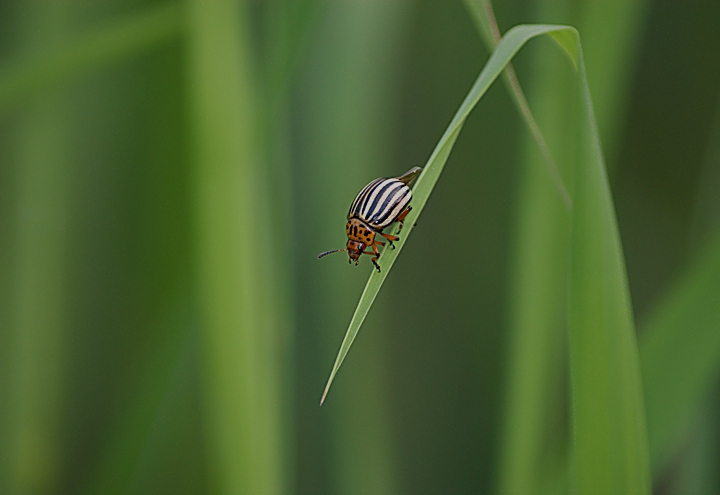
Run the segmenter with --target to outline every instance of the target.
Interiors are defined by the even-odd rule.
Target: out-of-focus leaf
[[[168,401],[172,388],[188,387],[187,381],[178,380],[178,376],[187,375],[191,366],[197,339],[190,327],[195,324],[192,313],[192,302],[186,294],[181,294],[164,304],[153,322],[152,329],[157,332],[143,349],[143,353],[135,367],[145,372],[141,377],[130,375],[123,380],[130,392],[123,391],[117,395],[129,397],[124,405],[124,414],[119,417],[116,426],[112,429],[105,450],[98,455],[97,466],[92,473],[92,478],[84,483],[87,494],[113,494],[126,493],[135,472],[139,469],[141,454],[147,447],[149,438],[157,426],[158,419],[163,403]],[[173,413],[180,415],[176,409]]]
[[[97,66],[114,62],[121,58],[131,56],[140,51],[159,44],[180,35],[182,24],[182,12],[179,5],[169,4],[147,9],[126,18],[115,20],[105,26],[98,27],[78,38],[47,47],[47,51],[39,54],[30,54],[15,61],[3,63],[0,69],[0,113],[20,103],[40,91],[46,90],[65,80],[78,77],[86,71]]]
[[[565,475],[559,467],[566,465],[567,450],[562,421],[565,404],[559,384],[567,362],[560,356],[565,348],[566,293],[565,286],[569,219],[544,175],[548,175],[535,149],[543,146],[536,135],[533,131],[534,141],[526,138],[522,182],[520,186],[515,262],[511,295],[507,390],[498,485],[499,493],[515,495],[541,493],[545,484],[554,484],[553,477]],[[639,31],[643,0],[623,2],[586,1],[576,5],[571,2],[550,0],[537,3],[535,16],[539,19],[553,19],[576,24],[579,19],[589,79],[601,135],[613,137],[622,128],[619,107],[623,104]],[[574,83],[556,53],[538,49],[531,63],[534,68],[528,95],[533,104],[533,113],[543,125],[542,131],[561,174],[566,177],[569,163],[574,159],[575,99],[567,97]],[[496,23],[490,0],[465,0],[487,45],[494,46],[492,25]],[[512,90],[517,104],[522,93]],[[603,138],[604,151],[608,144]],[[533,128],[527,116],[526,123]]]
[[[583,36],[583,47],[589,86],[592,93],[597,122],[610,174],[612,176],[619,137],[625,128],[623,124],[631,85],[628,83],[637,67],[636,60],[641,45],[639,41],[643,33],[646,7],[650,2],[646,0],[587,0],[578,5],[579,11],[576,16],[578,20],[576,26]]]
[[[71,278],[69,267],[73,243],[70,232],[72,190],[68,176],[72,166],[69,138],[75,129],[65,92],[39,98],[27,105],[19,118],[12,150],[16,156],[13,164],[16,169],[13,184],[17,191],[17,203],[14,210],[13,247],[10,255],[12,270],[6,282],[10,288],[8,323],[0,332],[7,332],[9,388],[3,404],[0,456],[4,465],[0,470],[1,491],[20,493],[48,493],[58,491],[62,483],[63,453],[62,413],[68,402],[68,380],[67,337],[69,333],[68,288]],[[23,5],[20,9],[24,29],[23,46],[29,51],[38,47],[37,37],[26,34],[41,30],[49,40],[57,42],[67,35],[66,6],[50,2],[39,2],[33,7]]]
[[[315,347],[325,356],[336,350],[328,336],[337,336],[337,330],[347,323],[347,318],[359,294],[337,290],[338,285],[365,281],[368,266],[349,270],[346,254],[308,264],[320,248],[335,246],[344,234],[344,215],[356,187],[397,167],[388,152],[395,140],[394,123],[400,110],[399,102],[395,97],[401,74],[396,70],[406,44],[408,23],[412,4],[405,2],[337,2],[325,7],[314,28],[308,67],[303,70],[300,86],[301,114],[309,116],[298,137],[302,144],[301,161],[295,170],[297,183],[306,186],[298,191],[298,204],[304,206],[296,213],[297,227],[312,219],[315,225],[334,225],[338,228],[320,232],[309,255],[298,244],[298,277],[304,284],[298,302],[307,316],[303,322],[323,344]],[[348,495],[369,493],[380,495],[397,493],[400,479],[393,439],[394,428],[386,389],[392,378],[386,371],[390,362],[386,350],[388,333],[384,331],[386,318],[380,316],[377,331],[366,336],[365,345],[372,349],[371,363],[363,362],[363,372],[346,375],[349,393],[334,397],[333,407],[318,414],[317,403],[303,392],[298,405],[320,424],[328,424],[329,445],[324,454],[305,462],[301,469],[321,478],[331,491]],[[317,442],[324,432],[316,433],[306,423],[301,426],[298,442],[310,437]],[[326,360],[313,359],[313,368],[298,362],[304,372],[317,376]],[[315,317],[322,317],[323,327],[319,326]],[[298,383],[305,382],[303,376],[295,376]],[[340,41],[336,37],[338,32],[344,33]],[[310,335],[297,337],[301,342]],[[381,315],[388,312],[376,307]]]
[[[720,233],[719,231],[692,263],[675,286],[665,297],[643,325],[640,354],[644,385],[651,464],[654,471],[659,470],[670,452],[670,448],[688,416],[698,409],[704,395],[720,372]]]
[[[190,108],[192,112],[196,150],[194,174],[200,316],[203,340],[202,362],[209,465],[216,493],[282,493],[285,489],[286,478],[283,439],[284,418],[279,395],[282,387],[281,366],[276,338],[284,309],[271,289],[272,277],[271,248],[261,245],[254,237],[267,231],[270,203],[262,154],[261,132],[257,127],[260,108],[250,47],[249,18],[242,4],[228,0],[216,2],[191,1],[188,5],[189,50],[188,55]]]
[[[567,354],[568,240],[570,236],[570,215],[552,183],[538,148],[537,140],[528,135],[524,139],[517,196],[517,218],[514,233],[513,265],[510,283],[508,313],[505,401],[502,418],[503,426],[499,449],[500,464],[497,473],[497,493],[504,495],[527,495],[545,493],[559,493],[560,486],[567,490],[569,431],[567,427]],[[577,118],[576,77],[573,69],[553,46],[535,47],[528,79],[532,84],[528,90],[528,97],[533,103],[532,112],[542,125],[542,130],[562,177],[569,177],[575,160]],[[567,1],[538,2],[538,18],[566,19],[570,8]]]
[[[552,156],[545,139],[530,109],[529,105],[512,64],[508,63],[503,74],[503,79],[518,109],[540,150],[544,160],[547,170],[555,185],[559,194],[568,208],[571,204],[570,197],[559,171],[556,162]],[[465,4],[473,19],[487,48],[492,51],[500,40],[501,36],[490,0],[465,0]]]

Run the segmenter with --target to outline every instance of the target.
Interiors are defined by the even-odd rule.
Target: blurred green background
[[[570,441],[565,315],[543,315],[555,330],[528,351],[520,351],[524,257],[557,234],[544,224],[529,242],[533,213],[554,207],[536,200],[534,185],[546,179],[537,148],[503,84],[494,85],[469,118],[417,228],[379,296],[324,405],[317,404],[349,319],[372,266],[367,258],[354,268],[340,255],[317,261],[317,252],[343,247],[345,215],[354,195],[370,180],[423,165],[489,55],[463,3],[427,0],[146,2],[140,1],[11,0],[0,3],[0,494],[225,493],[370,494],[568,493],[565,477]],[[501,31],[525,22],[570,23],[580,31],[617,211],[639,337],[655,493],[720,493],[720,262],[720,2],[712,0],[512,0],[494,5]],[[520,81],[560,166],[569,154],[562,138],[572,131],[567,86],[574,76],[563,55],[547,39],[533,42],[514,59]],[[526,397],[517,386],[534,358],[546,364],[534,393],[546,412],[542,422],[519,427]],[[552,292],[561,281],[560,257],[546,264],[551,274],[537,292]],[[662,333],[673,343],[669,357],[649,351]],[[697,374],[672,372],[686,363],[697,363]],[[516,445],[537,445],[520,456]]]

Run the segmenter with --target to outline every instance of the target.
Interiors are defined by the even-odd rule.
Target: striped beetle
[[[380,178],[373,181],[364,187],[356,197],[350,207],[347,218],[346,231],[348,240],[346,248],[333,250],[319,254],[318,259],[332,253],[348,251],[350,264],[353,260],[358,265],[361,254],[375,255],[370,259],[379,272],[381,267],[376,263],[380,255],[377,246],[385,246],[385,241],[376,240],[376,233],[384,236],[393,248],[393,242],[401,240],[398,236],[382,233],[383,229],[399,221],[398,233],[402,228],[405,218],[412,208],[409,204],[412,197],[412,192],[409,186],[422,170],[420,167],[414,167],[398,178]],[[372,251],[365,251],[365,247],[370,247]]]

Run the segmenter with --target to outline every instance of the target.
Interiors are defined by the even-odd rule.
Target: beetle
[[[396,178],[379,178],[366,185],[355,198],[350,207],[347,218],[346,231],[348,239],[346,248],[327,251],[319,254],[318,258],[337,252],[348,251],[349,263],[354,261],[357,267],[361,255],[365,254],[373,256],[371,260],[376,269],[380,272],[380,267],[377,262],[380,255],[377,245],[384,246],[386,242],[376,239],[378,233],[387,240],[393,248],[393,243],[400,240],[399,236],[383,233],[383,229],[399,221],[398,234],[402,228],[404,220],[412,208],[409,204],[412,197],[412,192],[409,186],[423,169],[419,167],[414,167],[406,173]],[[364,251],[367,246],[373,251]]]

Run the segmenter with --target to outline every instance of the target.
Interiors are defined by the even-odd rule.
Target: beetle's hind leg
[[[409,205],[398,217],[396,220],[399,224],[398,233],[401,231],[404,223],[404,221],[410,211],[412,210],[412,206]]]

